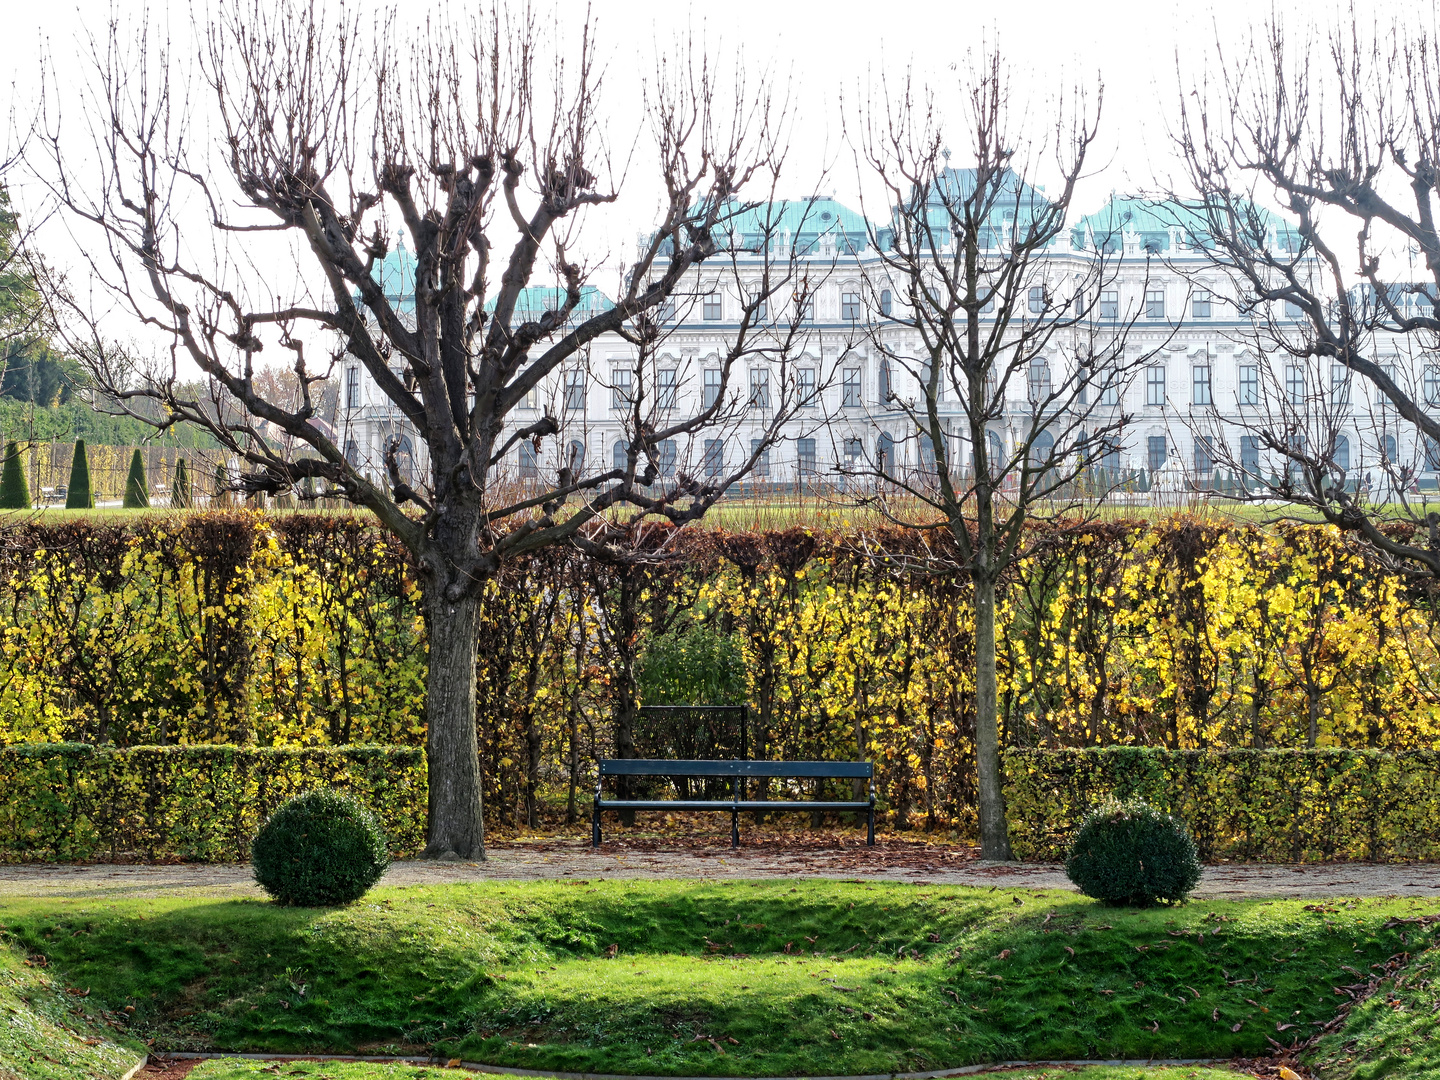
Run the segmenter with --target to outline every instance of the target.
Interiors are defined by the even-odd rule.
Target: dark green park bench
[[[592,848],[601,845],[601,810],[728,811],[732,818],[732,847],[739,847],[738,817],[742,811],[832,810],[867,813],[867,845],[875,844],[873,764],[867,761],[667,760],[661,759],[601,759],[592,815]],[[730,799],[605,799],[603,787],[606,776],[650,776],[730,779]],[[781,799],[746,800],[745,781],[752,778],[832,778],[869,779],[869,795],[866,801],[836,801]]]

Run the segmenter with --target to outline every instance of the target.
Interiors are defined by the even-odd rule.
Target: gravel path
[[[1060,866],[1053,864],[981,864],[970,849],[900,841],[882,842],[874,849],[834,842],[805,846],[762,844],[733,851],[724,846],[706,847],[670,842],[609,842],[597,853],[581,840],[496,845],[485,863],[399,861],[385,874],[384,886],[557,878],[628,879],[682,878],[706,880],[784,878],[863,879],[954,885],[1073,889]],[[188,896],[261,896],[245,864],[117,865],[24,864],[0,867],[0,897]],[[1347,863],[1297,865],[1224,865],[1207,867],[1195,895],[1206,898],[1314,898],[1348,896],[1407,896],[1433,899],[1440,909],[1440,863],[1384,865]]]

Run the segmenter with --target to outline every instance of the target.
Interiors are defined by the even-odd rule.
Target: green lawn
[[[257,900],[102,899],[5,902],[0,912],[14,950],[44,955],[70,986],[91,992],[92,1009],[134,1007],[132,1026],[162,1049],[430,1053],[532,1068],[683,1075],[846,1074],[917,1070],[1005,1059],[1216,1057],[1264,1052],[1268,1035],[1286,1042],[1334,1016],[1332,985],[1389,957],[1434,930],[1383,924],[1427,909],[1418,901],[1352,901],[1309,912],[1301,902],[1210,902],[1146,911],[1103,908],[1074,894],[830,882],[631,882],[508,883],[379,890],[345,910],[286,909]]]

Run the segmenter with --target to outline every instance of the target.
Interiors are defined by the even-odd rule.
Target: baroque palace
[[[748,485],[848,484],[880,457],[890,471],[925,467],[932,455],[901,403],[923,401],[918,334],[903,323],[903,286],[890,279],[883,253],[894,234],[831,198],[819,197],[750,209],[730,226],[734,244],[692,273],[660,313],[661,338],[646,354],[617,334],[592,342],[583,363],[557,370],[509,418],[519,427],[550,413],[560,422],[559,436],[513,448],[506,472],[521,480],[552,476],[567,462],[587,471],[623,467],[635,396],[656,428],[709,406],[722,394],[721,422],[696,434],[693,444],[671,439],[660,446],[660,471],[719,476],[731,472],[754,452],[779,413],[782,435],[760,458]],[[1319,424],[1348,485],[1378,490],[1388,483],[1385,463],[1411,462],[1415,487],[1433,489],[1440,470],[1440,449],[1419,447],[1376,392],[1341,366],[1296,359],[1273,343],[1301,313],[1249,309],[1237,300],[1230,276],[1192,241],[1193,216],[1176,204],[1117,196],[1073,224],[1034,260],[1035,281],[1087,280],[1100,291],[1084,324],[1057,330],[1051,356],[1037,357],[1007,382],[1004,407],[988,427],[990,458],[1004,460],[1024,436],[1052,382],[1069,378],[1084,349],[1079,337],[1111,324],[1123,336],[1126,377],[1079,400],[1101,426],[1124,419],[1123,434],[1103,457],[1108,473],[1138,478],[1144,492],[1200,490],[1236,481],[1223,462],[1260,477],[1276,470],[1256,432],[1264,416],[1301,415],[1300,426]],[[424,445],[355,360],[346,358],[337,420],[346,455],[381,480],[386,447],[397,440],[401,467],[424,474]],[[1440,404],[1440,372],[1398,340],[1379,343],[1378,356],[1418,398]],[[414,261],[401,243],[387,256],[378,274],[393,304],[413,309]],[[746,301],[765,269],[786,284],[750,315],[752,347],[723,374],[724,359],[740,333]],[[963,404],[952,389],[936,403],[946,430],[954,433],[951,462],[968,461]],[[517,324],[561,305],[559,288],[528,288],[514,317]],[[993,210],[1000,225],[1045,196],[1018,181],[1010,199]],[[572,323],[613,306],[602,290],[586,285]],[[746,242],[745,228],[763,218],[765,243]],[[1277,246],[1294,242],[1278,219],[1270,228]],[[966,170],[946,169],[941,182],[966,183]],[[1041,304],[1038,285],[1027,298],[1033,311]],[[1006,230],[994,229],[997,249]]]

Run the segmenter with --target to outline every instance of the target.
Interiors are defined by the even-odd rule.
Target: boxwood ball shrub
[[[1201,870],[1196,847],[1181,821],[1141,801],[1108,801],[1084,817],[1065,865],[1067,876],[1086,895],[1114,905],[1145,907],[1156,902],[1183,902],[1199,881]]]
[[[358,899],[380,879],[389,863],[386,840],[378,818],[353,796],[331,790],[316,790],[292,797],[280,806],[255,836],[251,850],[254,878],[271,897],[282,904],[300,906],[329,906],[345,904]]]

